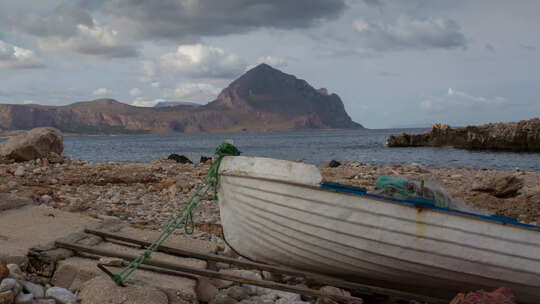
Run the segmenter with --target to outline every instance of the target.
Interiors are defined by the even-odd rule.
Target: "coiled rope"
[[[211,189],[214,192],[213,199],[217,201],[217,190],[219,183],[219,170],[223,157],[228,156],[237,156],[241,153],[232,143],[224,142],[217,147],[214,152],[216,157],[209,170],[206,179],[202,182],[198,183],[194,192],[187,201],[187,206],[168,222],[162,232],[154,243],[149,247],[117,274],[113,274],[101,267],[99,268],[108,274],[117,285],[125,287],[125,283],[132,273],[137,270],[142,263],[151,258],[151,256],[167,239],[173,232],[179,228],[184,228],[186,234],[192,234],[194,231],[194,225],[192,212],[198,205],[202,198],[206,196]]]

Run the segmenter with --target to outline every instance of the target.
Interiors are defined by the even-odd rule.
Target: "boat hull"
[[[540,233],[535,230],[455,213],[413,206],[396,202],[320,189],[316,185],[316,180],[300,183],[274,175],[267,179],[259,166],[257,176],[250,175],[250,170],[235,171],[234,167],[243,161],[253,161],[254,158],[242,158],[224,163],[221,173],[219,193],[220,212],[226,241],[241,255],[256,261],[287,266],[355,281],[439,297],[449,298],[457,292],[504,287],[512,289],[516,294],[520,303],[538,303],[540,298]],[[257,158],[257,162],[265,161]]]

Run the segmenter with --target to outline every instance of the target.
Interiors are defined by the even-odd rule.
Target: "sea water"
[[[73,158],[95,162],[148,162],[162,159],[173,153],[185,155],[196,163],[201,156],[210,156],[218,145],[226,140],[231,140],[247,156],[256,156],[290,160],[303,160],[308,163],[319,164],[332,160],[345,161],[358,161],[381,165],[391,163],[409,164],[416,163],[429,167],[441,168],[446,167],[466,167],[510,170],[518,169],[540,171],[540,153],[524,153],[485,151],[472,151],[447,147],[420,147],[392,148],[384,146],[388,136],[402,132],[415,133],[424,132],[426,129],[372,129],[370,130],[328,130],[288,131],[257,133],[211,134],[138,135],[128,136],[66,136],[64,141],[65,147],[65,155]]]

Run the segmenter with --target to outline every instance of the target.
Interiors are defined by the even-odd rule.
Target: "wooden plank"
[[[153,260],[146,260],[143,264],[166,269],[202,276],[252,285],[273,289],[296,293],[308,296],[323,297],[338,301],[344,301],[348,303],[363,304],[363,300],[359,298],[349,296],[331,295],[315,290],[268,281],[260,280],[262,281],[247,279],[242,277],[220,273],[215,271],[199,269],[161,261]],[[102,256],[119,258],[128,261],[134,260],[137,256],[134,255],[124,254],[112,251],[93,248],[65,242],[58,241],[54,244],[58,247]]]
[[[344,281],[328,276],[292,269],[287,267],[277,266],[236,259],[212,254],[206,254],[175,247],[161,245],[158,249],[159,251],[173,255],[196,258],[209,261],[221,262],[236,265],[244,268],[264,270],[269,272],[307,278],[316,282],[342,288],[350,289],[369,294],[379,294],[401,299],[410,300],[416,300],[436,304],[448,304],[447,300],[440,299],[406,292],[363,284]],[[107,239],[117,240],[146,247],[151,246],[151,242],[101,230],[89,229],[85,229],[86,233],[97,235]]]

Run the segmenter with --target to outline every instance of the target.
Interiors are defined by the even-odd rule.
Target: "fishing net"
[[[384,175],[377,178],[376,183],[376,189],[375,194],[402,200],[406,200],[430,204],[440,207],[454,209],[464,211],[477,213],[479,211],[468,205],[463,202],[463,201],[452,198],[439,181],[433,180],[409,180],[402,178],[395,177],[387,175]]]

